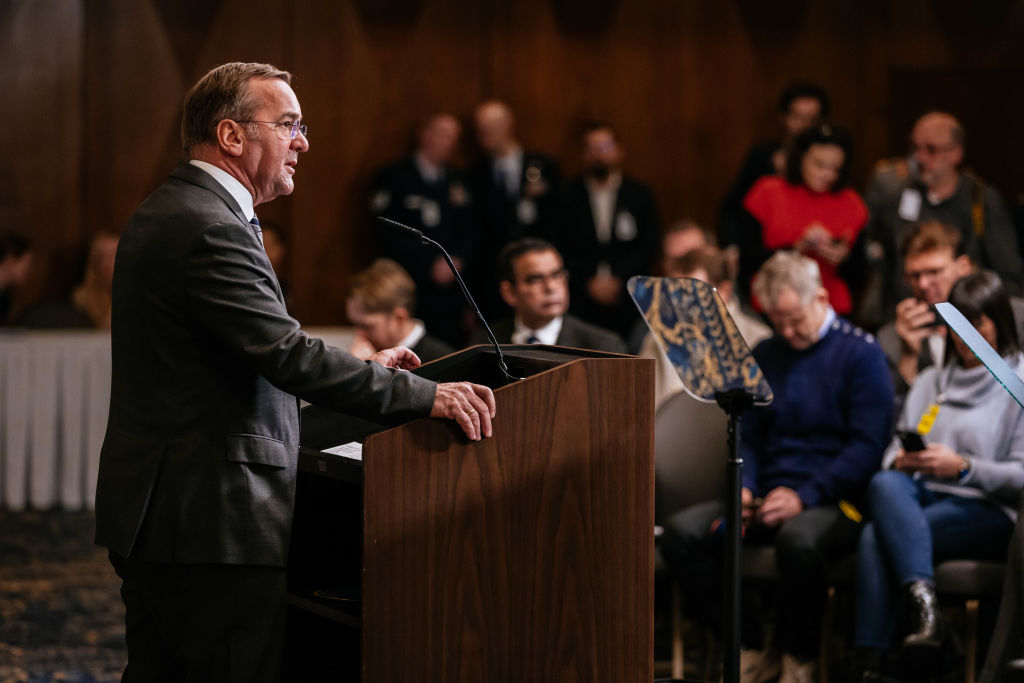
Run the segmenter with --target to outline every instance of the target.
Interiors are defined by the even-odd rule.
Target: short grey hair
[[[187,157],[194,146],[215,139],[215,129],[221,120],[247,121],[252,119],[260,105],[251,94],[247,83],[252,79],[279,79],[290,85],[292,80],[291,74],[268,64],[233,62],[216,67],[203,76],[189,91],[184,100],[181,130],[183,151]]]
[[[753,293],[764,309],[773,307],[782,289],[789,288],[795,292],[803,305],[808,304],[823,286],[819,267],[815,261],[794,251],[779,251],[764,263],[758,272],[753,284]]]

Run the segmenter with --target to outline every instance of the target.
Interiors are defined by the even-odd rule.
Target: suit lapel
[[[206,171],[185,161],[175,168],[170,175],[175,178],[203,188],[218,196],[244,227],[248,229],[257,247],[265,254],[263,248],[238,203],[224,187]],[[271,265],[269,269],[272,275],[271,281],[280,304],[285,305],[283,292],[276,274]]]
[[[170,176],[201,187],[214,193],[224,202],[227,207],[243,224],[248,225],[248,221],[237,202],[225,188],[206,171],[185,161],[180,163],[172,172]]]

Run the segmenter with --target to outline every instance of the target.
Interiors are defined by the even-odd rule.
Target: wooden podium
[[[556,347],[514,346],[502,347],[513,373],[526,378],[502,387],[491,347],[477,346],[425,365],[416,372],[435,380],[468,380],[493,386],[498,410],[492,438],[470,443],[454,423],[423,418],[392,428],[308,407],[303,412],[302,446],[289,574],[290,605],[285,680],[391,682],[645,682],[653,680],[653,360]],[[347,442],[362,442],[362,461],[321,451]]]

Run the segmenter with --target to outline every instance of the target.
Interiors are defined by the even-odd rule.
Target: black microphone
[[[494,348],[498,359],[498,367],[504,377],[509,381],[516,381],[524,378],[513,376],[510,372],[499,344],[480,310],[474,300],[450,256],[443,246],[427,236],[420,230],[382,216],[376,218],[382,222],[398,228],[412,236],[419,238],[422,244],[434,246],[442,255],[455,277],[466,300],[482,324],[489,340]]]

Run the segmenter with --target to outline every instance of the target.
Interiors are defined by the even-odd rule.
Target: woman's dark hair
[[[831,189],[832,193],[839,190],[848,185],[851,166],[852,144],[851,136],[845,129],[827,124],[819,124],[804,131],[795,138],[787,153],[785,168],[785,178],[790,184],[797,185],[804,184],[801,167],[803,159],[812,145],[832,145],[840,147],[844,153],[844,159],[836,180]]]
[[[980,270],[961,278],[954,284],[949,297],[949,302],[962,313],[967,320],[976,325],[983,315],[988,317],[994,323],[996,330],[996,346],[1000,356],[1007,356],[1020,350],[1015,318],[1005,286],[999,276],[989,270]],[[950,352],[955,353],[950,342],[947,346],[947,359],[951,359]]]

